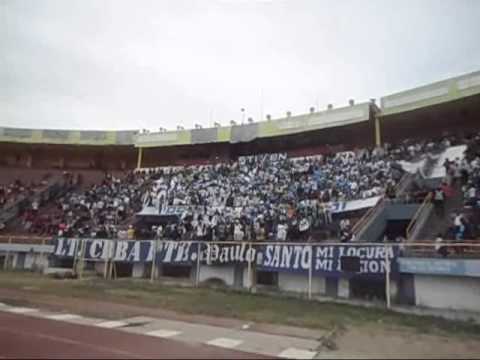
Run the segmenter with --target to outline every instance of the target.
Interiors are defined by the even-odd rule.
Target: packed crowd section
[[[171,205],[186,206],[187,211],[183,213],[179,223],[172,222],[164,228],[156,229],[158,236],[176,239],[234,240],[308,240],[314,231],[331,223],[336,203],[352,200],[369,198],[383,194],[385,184],[395,184],[403,174],[400,167],[377,149],[372,151],[366,150],[340,153],[329,156],[321,155],[297,159],[290,159],[284,154],[270,154],[242,157],[234,162],[211,165],[161,169],[152,176],[156,180],[144,197],[146,204],[162,210]],[[344,241],[350,240],[350,235],[344,234]],[[346,225],[342,230],[347,233],[349,229]]]
[[[145,195],[145,204],[164,212],[169,206],[186,207],[178,222],[172,221],[164,226],[159,226],[146,233],[144,237],[150,237],[154,231],[157,236],[176,239],[229,240],[273,240],[282,241],[309,240],[316,231],[332,224],[332,214],[339,203],[382,196],[387,188],[393,188],[404,172],[395,159],[412,158],[425,150],[423,145],[412,147],[406,143],[396,147],[390,146],[326,155],[319,155],[301,158],[288,158],[286,154],[270,154],[242,157],[233,162],[210,165],[160,169],[152,176],[155,180]],[[352,240],[351,223],[347,218],[340,222],[335,236],[346,242]]]
[[[452,138],[445,138],[435,141],[417,141],[407,140],[395,145],[386,144],[382,147],[295,158],[290,158],[283,153],[239,157],[236,161],[183,167],[168,167],[132,172],[124,177],[117,177],[107,174],[102,183],[93,185],[85,191],[76,190],[69,192],[46,211],[38,211],[33,205],[23,218],[23,227],[31,233],[49,235],[107,238],[156,238],[210,240],[275,240],[282,241],[311,240],[321,229],[329,229],[331,235],[345,241],[352,240],[353,219],[343,216],[337,212],[339,204],[383,196],[395,197],[395,188],[404,172],[398,161],[413,161],[427,153],[440,151],[459,142]],[[180,210],[177,219],[171,217],[160,225],[147,228],[133,224],[133,215],[146,207],[153,208],[157,213],[165,214],[170,206]]]
[[[286,154],[269,154],[241,157],[236,161],[222,164],[159,169],[153,176],[155,181],[145,195],[145,204],[154,207],[161,212],[170,206],[186,207],[180,216],[180,221],[174,221],[145,230],[143,236],[147,238],[155,235],[159,238],[215,240],[252,240],[289,241],[318,239],[317,234],[320,229],[330,228],[330,236],[345,242],[353,240],[352,227],[355,219],[336,213],[336,220],[332,227],[333,214],[340,203],[386,195],[390,198],[397,196],[395,188],[404,172],[398,161],[416,161],[426,154],[433,154],[441,152],[450,146],[464,143],[466,139],[445,136],[440,139],[417,141],[409,139],[395,145],[389,144],[371,149],[360,149],[353,151],[299,158],[288,158]],[[427,193],[421,188],[420,194]]]

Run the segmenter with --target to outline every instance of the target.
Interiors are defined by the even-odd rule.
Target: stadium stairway
[[[398,183],[396,187],[396,196],[397,198],[401,198],[405,196],[405,195],[411,187],[413,183],[415,180],[416,174],[405,172],[404,174]]]
[[[373,242],[377,241],[377,236],[375,239],[369,238],[371,235],[371,228],[376,227],[379,222],[381,222],[384,217],[385,207],[385,199],[386,198],[382,197],[375,206],[368,210],[355,224],[352,229],[354,236],[354,241]]]
[[[377,241],[379,237],[375,234],[375,238],[371,238],[373,233],[377,234],[379,231],[371,231],[371,227],[384,227],[385,222],[388,217],[388,207],[393,202],[384,196],[374,207],[365,212],[363,216],[354,223],[353,228],[353,233],[355,237],[355,241],[366,241],[370,242]],[[411,188],[417,178],[417,174],[405,172],[397,184],[395,191],[396,198],[399,201],[404,198]]]
[[[376,206],[370,209],[358,223],[357,227],[354,227],[355,235],[355,242],[379,242],[383,241],[385,235],[388,235],[391,231],[395,224],[407,223],[414,215],[420,206],[418,203],[406,203],[398,199],[392,199],[384,198],[378,202]],[[403,229],[396,229],[395,233],[403,232]],[[394,238],[389,238],[390,241],[395,240]]]
[[[435,210],[433,204],[430,205],[424,214],[419,214],[418,218],[411,220],[418,222],[418,225],[413,227],[413,229],[407,239],[409,241],[428,240],[432,240],[436,238],[438,234],[442,234],[444,236],[450,224],[449,218],[453,212],[458,211],[463,212],[464,205],[463,202],[463,197],[460,183],[454,189],[452,196],[448,197],[445,202],[445,207],[444,216],[440,216]],[[421,216],[425,219],[422,221]]]

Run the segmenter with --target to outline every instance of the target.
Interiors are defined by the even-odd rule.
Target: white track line
[[[6,311],[14,313],[22,314],[25,313],[35,312],[39,311],[37,309],[22,307],[11,307],[13,308],[6,309]]]
[[[300,359],[313,359],[316,354],[316,352],[305,350],[293,348],[288,348],[283,351],[279,354],[277,355],[281,358]]]
[[[207,342],[208,345],[211,345],[224,348],[233,348],[239,345],[244,341],[240,340],[239,340],[227,338],[217,338]]]
[[[128,325],[128,323],[127,322],[119,321],[106,321],[108,322],[103,322],[95,324],[96,326],[106,328],[113,328],[122,327]]]
[[[162,330],[158,330],[147,332],[146,335],[164,338],[167,338],[179,335],[183,332],[171,330],[166,330],[160,329]]]
[[[57,314],[55,315],[49,315],[45,317],[48,319],[55,320],[59,320],[63,321],[77,319],[82,318],[82,316],[74,314]]]

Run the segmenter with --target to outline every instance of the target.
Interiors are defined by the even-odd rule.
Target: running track
[[[195,358],[214,359],[219,358],[250,359],[267,358],[256,354],[252,354],[205,345],[197,345],[159,338],[90,326],[73,324],[64,322],[8,313],[0,311],[0,358],[94,358],[159,358]]]

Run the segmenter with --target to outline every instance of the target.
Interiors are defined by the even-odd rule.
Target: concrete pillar
[[[375,145],[377,146],[381,146],[381,129],[380,122],[379,118],[375,115]]]
[[[26,166],[27,168],[31,168],[32,166],[32,155],[33,154],[29,153],[28,152],[26,162]]]
[[[399,291],[398,280],[396,280],[390,279],[390,294],[391,300],[392,302],[396,302],[398,301]]]
[[[248,276],[248,271],[247,267],[245,267],[244,266],[243,271],[242,287],[248,290],[250,282],[249,284],[249,282],[250,280]]]
[[[137,168],[141,168],[142,166],[143,150],[143,148],[141,147],[139,147],[138,150],[137,164]]]
[[[348,299],[350,294],[349,295],[350,292],[349,279],[343,278],[339,278],[338,281],[338,291],[337,295],[339,298],[343,298]]]
[[[9,261],[8,268],[11,269],[15,269],[17,267],[18,257],[18,253],[10,253],[10,255],[8,261]]]

